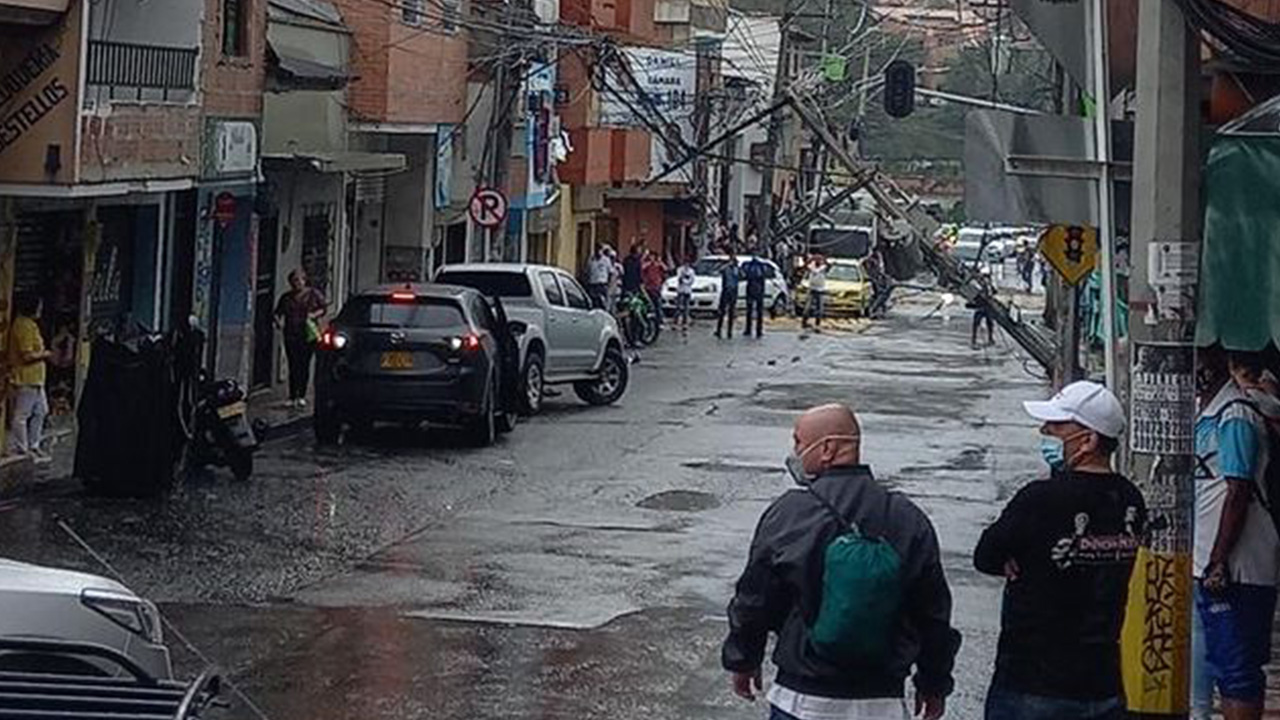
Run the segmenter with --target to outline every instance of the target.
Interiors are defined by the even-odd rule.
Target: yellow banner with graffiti
[[[1139,552],[1130,581],[1127,610],[1121,638],[1122,672],[1129,712],[1157,715],[1186,715],[1189,708],[1192,594],[1191,577],[1191,558],[1185,554],[1175,555],[1155,552],[1143,547]]]

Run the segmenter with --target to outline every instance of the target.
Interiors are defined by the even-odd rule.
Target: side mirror
[[[508,322],[508,330],[514,335],[520,335],[526,333],[528,330],[528,325],[526,322],[518,320],[513,320]]]

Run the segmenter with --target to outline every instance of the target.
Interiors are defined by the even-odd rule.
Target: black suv
[[[411,424],[428,423],[462,427],[477,445],[491,445],[498,433],[511,431],[515,423],[515,390],[518,379],[518,349],[500,302],[490,301],[473,289],[442,285],[422,284],[379,287],[352,297],[320,337],[317,357],[315,434],[321,444],[337,443],[345,424],[368,426],[380,421]]]

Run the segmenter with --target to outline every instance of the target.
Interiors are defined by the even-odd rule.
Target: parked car
[[[477,445],[491,444],[499,433],[511,431],[515,423],[515,390],[518,379],[515,341],[500,304],[495,307],[474,289],[442,285],[410,284],[378,287],[352,297],[320,336],[317,353],[314,428],[318,443],[335,444],[346,425],[369,427],[378,422],[426,423],[462,427]]]
[[[705,256],[692,266],[697,277],[694,284],[690,310],[697,313],[714,313],[718,311],[721,283],[720,272],[729,261],[728,256]],[[785,314],[790,302],[789,291],[784,275],[773,261],[761,259],[767,266],[765,298],[772,316]],[[674,313],[677,307],[677,280],[673,276],[664,283],[661,293],[662,309],[669,314]],[[745,279],[739,289],[738,303],[740,308],[745,308]],[[742,255],[738,257],[739,266],[751,259],[751,255]]]
[[[829,268],[826,279],[825,313],[829,315],[851,315],[860,317],[866,314],[873,294],[872,286],[860,260],[844,258],[828,258]],[[806,278],[797,287],[795,293],[797,313],[802,313],[808,301],[809,291],[809,284]]]
[[[12,640],[47,641],[66,641],[104,647],[116,652],[151,678],[169,681],[173,676],[169,653],[164,643],[160,617],[155,606],[116,581],[91,574],[0,559],[0,638]],[[42,652],[35,648],[15,649],[0,648],[0,671],[49,672],[67,675],[121,677],[129,673],[121,663],[111,661],[100,654],[87,654]]]
[[[557,267],[528,264],[462,264],[443,267],[436,275],[437,282],[473,288],[488,297],[499,299],[505,307],[518,340],[520,364],[519,407],[526,414],[535,414],[541,409],[545,385],[571,384],[581,400],[593,405],[613,404],[625,393],[629,379],[629,363],[623,351],[622,335],[615,318],[604,310],[594,309],[586,292],[570,274]]]

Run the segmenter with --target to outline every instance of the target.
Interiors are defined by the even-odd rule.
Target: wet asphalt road
[[[1015,488],[1040,472],[1033,425],[1020,411],[1020,400],[1044,395],[1046,388],[1007,345],[971,351],[964,313],[947,325],[919,298],[862,332],[803,336],[783,328],[756,340],[715,341],[705,321],[686,338],[669,332],[634,366],[631,389],[616,408],[588,408],[566,393],[490,450],[459,449],[449,433],[390,431],[335,450],[316,451],[308,434],[275,442],[261,455],[255,480],[243,486],[217,473],[190,482],[164,502],[111,501],[72,495],[32,498],[0,508],[0,555],[102,572],[55,524],[62,517],[142,593],[160,602],[172,622],[273,720],[432,718],[762,718],[766,710],[732,698],[718,663],[725,605],[759,513],[789,485],[781,466],[795,412],[818,402],[848,401],[862,416],[865,458],[882,478],[915,498],[937,525],[956,602],[956,624],[965,635],[949,717],[977,719],[994,652],[1000,584],[971,570],[970,554],[980,532]],[[179,669],[192,673],[201,662],[170,635]],[[237,700],[233,717],[255,718],[255,710]]]

